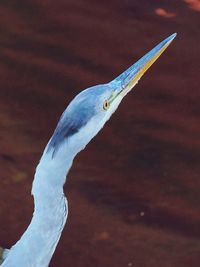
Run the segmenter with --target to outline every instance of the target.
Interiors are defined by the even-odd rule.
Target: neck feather
[[[71,157],[66,157],[66,150],[64,158],[62,149],[52,158],[51,153],[48,153],[46,148],[37,167],[32,188],[32,192],[34,199],[34,205],[35,205],[33,217],[29,226],[21,238],[11,249],[2,266],[3,267],[14,267],[18,266],[23,267],[47,267],[55,250],[57,244],[59,240],[67,218],[68,210],[67,202],[63,190],[63,186],[65,182],[67,174],[72,164],[75,153],[71,153]]]
[[[76,134],[62,143],[58,150],[54,153],[49,145],[51,141],[51,139],[45,149],[40,161],[37,167],[33,183],[32,192],[34,199],[34,212],[33,217],[29,226],[21,238],[11,249],[8,255],[2,265],[2,267],[47,267],[55,250],[57,244],[59,240],[67,218],[68,208],[66,199],[63,190],[63,186],[66,180],[66,176],[72,164],[73,160],[77,153],[85,147],[102,126],[102,125],[94,127],[94,123],[90,122],[89,124]]]

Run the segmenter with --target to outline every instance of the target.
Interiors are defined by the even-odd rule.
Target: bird
[[[46,146],[36,169],[32,186],[32,193],[34,200],[34,210],[32,219],[27,229],[18,241],[9,249],[3,250],[2,255],[3,262],[0,267],[48,267],[59,240],[67,219],[68,213],[68,206],[67,199],[64,194],[63,187],[66,181],[66,177],[75,157],[103,127],[118,107],[123,99],[132,89],[143,75],[158,58],[170,44],[176,36],[176,32],[162,41],[130,67],[110,82],[90,87],[79,93],[69,104],[61,116],[53,134]]]

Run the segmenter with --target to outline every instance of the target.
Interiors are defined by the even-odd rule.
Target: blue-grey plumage
[[[105,85],[98,86],[92,87],[83,91],[75,97],[73,101],[69,105],[62,115],[51,139],[48,146],[48,153],[51,149],[54,155],[58,149],[61,144],[71,136],[75,134],[83,127],[87,124],[90,119],[98,113],[98,100],[101,96],[109,87]]]
[[[101,85],[94,86],[83,91],[74,98],[64,112],[61,117],[51,139],[48,143],[37,167],[33,183],[32,192],[34,199],[34,212],[33,217],[29,226],[18,242],[8,251],[4,254],[5,260],[1,266],[6,267],[47,267],[50,261],[59,240],[67,218],[68,210],[67,200],[64,195],[63,186],[66,180],[66,176],[72,164],[74,158],[90,141],[100,130],[117,108],[125,95],[131,90],[141,77],[169,45],[175,37],[175,33],[154,48],[137,62],[111,82]]]
[[[103,111],[103,100],[110,100],[114,101],[117,97],[121,96],[120,94],[124,95],[131,90],[133,86],[137,83],[140,78],[161,54],[172,41],[176,36],[176,32],[160,43],[145,55],[129,68],[108,84],[98,85],[87,89],[77,95],[67,108],[61,117],[59,122],[51,139],[47,151],[52,151],[52,156],[54,156],[56,152],[59,148],[61,144],[65,141],[71,136],[79,132],[79,130],[87,124],[90,120],[92,118],[99,113],[102,108]]]

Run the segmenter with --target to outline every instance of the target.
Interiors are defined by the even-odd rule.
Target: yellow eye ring
[[[105,100],[103,104],[103,109],[106,110],[108,109],[110,105],[108,100]]]

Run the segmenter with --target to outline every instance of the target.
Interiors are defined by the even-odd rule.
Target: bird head
[[[87,89],[78,94],[70,103],[62,115],[60,119],[53,135],[48,144],[47,149],[48,152],[52,152],[53,157],[62,146],[63,148],[66,144],[70,150],[76,154],[85,147],[88,143],[99,131],[109,119],[119,105],[122,100],[132,89],[143,75],[165,50],[176,36],[176,32],[161,42],[129,68],[109,83],[94,86]]]

